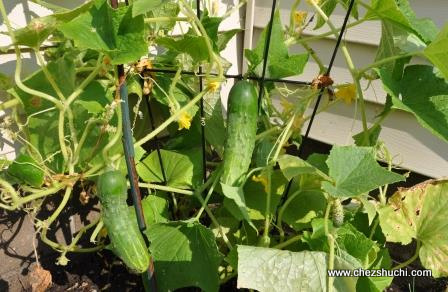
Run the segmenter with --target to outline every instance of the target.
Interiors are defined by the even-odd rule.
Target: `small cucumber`
[[[224,151],[222,183],[233,186],[237,186],[240,182],[241,177],[246,173],[250,165],[253,151],[254,150],[257,127],[258,105],[257,93],[253,84],[247,81],[238,81],[232,88],[229,94],[227,110],[227,134]]]
[[[107,171],[100,176],[97,183],[98,194],[102,207],[102,219],[107,230],[111,242],[112,250],[125,264],[130,269],[138,273],[142,273],[148,269],[150,259],[149,254],[142,235],[138,228],[136,218],[132,216],[128,209],[126,201],[127,195],[127,187],[125,177],[118,171]]]

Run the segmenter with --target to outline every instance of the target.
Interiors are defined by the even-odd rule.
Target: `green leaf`
[[[89,113],[95,115],[104,112],[106,105],[111,101],[108,97],[107,90],[107,83],[96,80],[94,80],[86,87],[80,95],[73,103],[81,106]]]
[[[409,33],[401,27],[391,22],[387,21],[382,21],[382,33],[380,43],[375,59],[375,61],[381,60],[385,58],[398,55],[402,53],[402,49],[400,49],[395,41],[398,38],[409,35]],[[410,57],[406,58],[402,58],[385,64],[380,67],[385,68],[392,72],[392,75],[399,79],[400,79],[403,73],[404,67],[409,61]]]
[[[161,37],[156,39],[156,43],[179,54],[181,53],[185,53],[191,56],[194,62],[198,62],[210,59],[209,56],[206,40],[203,36],[198,36],[186,34],[181,37],[182,38],[174,39],[171,37]]]
[[[334,180],[334,185],[326,181],[322,182],[322,188],[334,197],[355,197],[363,193],[368,192],[380,186],[404,180],[403,176],[389,171],[377,164],[374,155],[374,149],[366,147],[346,146],[334,146],[330,153],[327,163],[329,170],[329,174]]]
[[[438,30],[435,24],[430,19],[418,19],[409,4],[408,0],[373,0],[371,6],[372,10],[367,11],[366,18],[375,19],[379,18],[384,21],[392,22],[411,32],[415,32],[425,43],[431,42],[434,38]]]
[[[326,287],[327,269],[327,254],[322,252],[303,251],[299,252],[284,251],[276,249],[248,246],[238,245],[238,279],[237,288],[255,289],[262,292],[269,291],[295,292],[306,291],[327,291]],[[334,291],[356,291],[355,287],[357,278],[348,278],[340,277],[334,279]],[[353,266],[341,258],[335,256],[335,269],[353,269]]]
[[[425,48],[424,54],[442,73],[446,80],[448,80],[448,61],[447,63],[448,55],[448,24],[446,24],[437,36],[434,41],[430,43],[426,49]]]
[[[431,19],[426,18],[418,19],[410,5],[409,0],[397,0],[397,4],[399,8],[402,13],[408,20],[411,26],[426,44],[427,43],[431,42],[436,36],[438,32],[438,28]]]
[[[133,2],[132,12],[132,16],[135,17],[142,14],[145,14],[150,11],[159,7],[163,4],[164,1],[160,0],[137,0]]]
[[[39,165],[33,158],[29,156],[24,154],[20,154],[9,167],[7,171],[9,175],[13,176],[18,179],[18,180],[27,184],[34,187],[41,187],[44,181],[44,173],[42,169]]]
[[[38,18],[34,18],[30,21],[26,27],[19,29],[14,32],[15,42],[18,45],[23,45],[35,48],[38,48],[58,27],[64,23],[69,21],[76,17],[80,14],[86,11],[92,6],[93,2],[89,2],[75,9],[71,10],[67,12],[57,13],[51,15]]]
[[[215,92],[210,92],[204,95],[203,100],[205,123],[205,135],[207,142],[211,144],[220,157],[224,156],[223,155],[226,130],[223,115],[220,93],[219,90]]]
[[[384,89],[392,96],[393,107],[412,113],[420,124],[429,130],[435,135],[448,142],[448,109],[446,105],[448,101],[448,81],[438,77],[433,67],[426,65],[412,65],[406,67],[403,76],[401,80],[394,79],[387,70],[383,69],[378,71],[382,80]]]
[[[357,291],[376,292],[381,292],[385,290],[392,283],[393,277],[359,277],[357,283]],[[384,248],[379,251],[375,263],[370,266],[369,269],[385,269],[389,270],[391,266],[392,261],[389,254],[388,249]]]
[[[367,130],[367,133],[368,139],[367,143],[363,141],[365,141],[365,132],[363,131],[354,135],[353,138],[355,142],[355,145],[360,146],[372,146],[372,147],[376,145],[382,128],[379,124],[377,124]]]
[[[322,1],[319,5],[322,10],[323,11],[324,11],[327,16],[330,17],[336,7],[336,6],[338,2],[337,0],[324,0],[326,1]],[[314,30],[321,28],[326,22],[325,21],[319,14],[317,18],[316,25],[315,24]]]
[[[298,175],[305,174],[315,174],[326,180],[332,180],[326,174],[306,161],[296,156],[288,155],[287,154],[279,157],[278,162],[281,169],[285,177],[289,180],[293,178]]]
[[[312,232],[305,230],[303,233],[303,237],[300,239],[309,246],[311,250],[318,251],[324,251],[328,252],[329,250],[328,242],[327,237],[325,233],[325,225],[326,223],[324,218],[316,218],[311,221]],[[332,220],[328,220],[329,232],[334,229]]]
[[[419,253],[419,257],[421,262],[424,267],[432,270],[432,274],[435,278],[448,276],[448,267],[446,264],[448,260],[448,251],[446,247],[448,246],[448,222],[446,219],[448,215],[448,202],[445,197],[448,192],[448,180],[430,180],[408,189],[399,189],[393,196],[389,198],[387,205],[379,210],[380,225],[386,237],[387,241],[400,243],[404,245],[410,243],[413,238],[421,242],[421,247]]]
[[[199,223],[185,222],[172,222],[168,223],[160,223],[152,225],[145,231],[151,243],[149,249],[154,261],[158,291],[173,291],[180,288],[193,286],[198,287],[205,291],[218,291],[219,286],[218,269],[221,259],[221,255],[218,250],[213,232]]]
[[[197,186],[202,182],[201,156],[200,149],[194,149],[187,151],[170,151],[162,149],[160,151],[167,183],[167,185],[179,188],[189,188]],[[164,181],[162,170],[160,166],[159,158],[156,151],[153,151],[136,166],[138,175],[146,182],[159,183],[163,183]]]
[[[243,190],[241,187],[236,187],[224,184],[225,183],[220,183],[221,185],[222,191],[224,195],[228,200],[223,203],[229,211],[237,218],[242,218],[248,222],[251,226],[255,228],[248,213]],[[236,213],[234,212],[239,212],[240,216]]]
[[[306,161],[311,165],[313,166],[322,172],[326,174],[329,172],[328,167],[326,163],[326,161],[328,158],[328,154],[314,153],[308,157]]]
[[[147,17],[176,17],[179,15],[180,9],[179,5],[176,1],[168,0],[163,0],[161,5],[154,8],[147,13]],[[163,21],[165,22],[150,23],[150,27],[155,31],[161,30],[168,31],[174,28],[176,21]],[[159,1],[155,0],[153,1]]]
[[[146,225],[150,226],[156,223],[164,223],[168,222],[169,215],[168,212],[168,200],[158,194],[166,194],[159,191],[159,193],[151,193],[146,197],[141,200],[145,221]],[[129,206],[128,208],[135,221],[136,220],[135,215],[135,210],[134,206]]]
[[[327,201],[322,191],[318,190],[304,190],[297,193],[290,191],[288,199],[289,203],[283,214],[283,222],[290,224],[292,228],[296,230],[300,230],[309,225],[309,223],[315,218],[324,216],[325,210],[327,205]]]
[[[100,51],[110,56],[113,64],[121,64],[135,61],[147,53],[147,46],[145,38],[144,23],[143,14],[136,17],[132,17],[132,6],[124,6],[115,10],[110,7],[107,1],[101,0],[96,0],[90,10],[80,15],[69,22],[59,27],[66,37],[74,40],[77,47]]]
[[[244,191],[246,203],[250,218],[253,220],[265,220],[266,205],[266,201],[267,195],[265,185],[260,181],[254,181],[253,178],[249,178],[244,186]],[[276,208],[285,189],[287,181],[283,175],[280,170],[274,170],[271,174],[271,197],[270,214],[272,215],[276,213]]]
[[[376,260],[379,249],[375,242],[368,238],[361,232],[357,230],[354,226],[349,223],[345,223],[344,225],[340,227],[337,231],[337,235],[336,240],[338,247],[346,251],[352,256],[358,259],[364,266],[364,268],[369,268],[372,263]]]
[[[219,52],[223,51],[226,47],[229,41],[238,33],[244,31],[241,29],[234,29],[230,30],[218,33],[218,37],[216,43],[218,49],[218,53]]]
[[[280,19],[280,15],[279,10],[276,10],[273,21],[268,57],[267,74],[269,78],[282,78],[301,74],[308,60],[308,54],[302,54],[290,56],[289,57],[288,48],[285,44],[285,39],[282,25]],[[256,47],[252,50],[245,50],[245,55],[250,64],[250,70],[256,74],[261,76],[262,66],[262,61],[265,43],[266,42],[267,26],[262,33]]]

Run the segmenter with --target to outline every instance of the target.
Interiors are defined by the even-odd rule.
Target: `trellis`
[[[138,223],[141,233],[146,229],[141,202],[140,190],[138,186],[138,177],[135,166],[131,127],[129,120],[129,113],[125,75],[123,65],[118,65],[117,68],[119,80],[119,93],[121,98],[125,101],[122,105],[123,125],[123,144],[130,183],[131,185],[131,191],[134,207],[136,211]],[[248,76],[246,78],[257,82],[259,87],[258,104],[259,110],[264,91],[265,82],[281,82],[287,84],[303,85],[310,86],[312,82],[290,80],[286,79],[278,79],[266,78],[266,73],[274,15],[277,5],[277,0],[273,0],[263,53],[263,64],[261,76]],[[326,71],[323,76],[329,77],[333,66],[336,55],[344,34],[350,14],[354,4],[354,0],[350,0],[345,17],[334,48]],[[304,135],[298,150],[298,156],[302,158],[304,146],[307,141],[322,97],[325,90],[325,86],[321,86],[320,90]],[[157,287],[155,279],[154,263],[151,259],[147,272],[143,274],[143,281],[146,291],[157,291]],[[206,165],[206,147],[205,130],[206,124],[201,122],[201,140],[202,155],[203,183],[207,180]],[[164,170],[159,141],[157,135],[153,139],[155,143],[155,147],[157,152],[164,183],[165,185],[167,181]],[[199,86],[199,90],[203,91],[203,84],[202,67],[199,67],[198,72],[181,71],[181,75],[198,75]],[[145,98],[149,116],[150,126],[153,131],[155,128],[155,124],[151,107],[148,98]],[[153,68],[148,70],[153,73],[170,74],[176,74],[176,70],[161,68]],[[291,179],[288,184],[280,200],[277,210],[286,201],[293,179]],[[196,0],[196,14],[199,19],[201,16],[201,0]],[[205,119],[203,99],[200,99],[200,113],[201,121]],[[228,79],[243,79],[243,74],[232,75],[226,74],[224,76]],[[114,9],[118,7],[118,0],[110,0],[111,5]],[[128,6],[128,0],[124,1]]]

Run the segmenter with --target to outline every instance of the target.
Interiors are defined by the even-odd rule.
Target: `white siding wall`
[[[401,166],[426,175],[438,177],[448,175],[448,145],[432,135],[418,124],[413,116],[404,112],[397,112],[386,119],[380,139],[384,140],[393,154],[400,155],[396,160],[401,162]],[[231,41],[222,55],[232,63],[229,73],[233,74],[240,73],[243,62],[242,53],[243,47],[250,48],[257,40],[262,28],[267,24],[271,5],[271,0],[248,0],[247,22],[244,23],[244,11],[240,10],[222,24],[220,29],[225,30],[240,27],[245,28],[244,41],[241,35]],[[352,135],[360,131],[361,127],[359,119],[353,120],[354,112],[354,106],[341,104],[317,116],[311,132],[312,138],[331,144],[350,144]],[[376,48],[381,34],[379,22],[369,22],[349,30],[344,38],[357,66],[363,66],[368,64],[374,59]],[[12,0],[5,3],[11,20],[16,28],[23,26],[33,17],[47,15],[50,11],[25,0]],[[431,17],[438,26],[442,26],[448,14],[448,6],[445,0],[410,1],[419,17]],[[370,121],[380,111],[385,95],[380,82],[375,82],[366,93],[366,98],[369,102],[367,106],[367,113]],[[324,62],[328,62],[335,42],[334,36],[311,44],[312,48],[317,52]],[[351,82],[351,76],[346,68],[344,59],[338,54],[332,75],[336,83]],[[0,58],[0,72],[12,75],[15,67],[15,56],[2,54]],[[318,72],[317,65],[311,61],[307,66],[304,73],[296,79],[307,81],[312,80]],[[24,76],[37,68],[35,58],[26,52],[22,57],[24,61]],[[293,1],[289,0],[279,1],[283,23],[288,23],[289,9]],[[60,0],[52,2],[69,7],[75,7],[84,1],[79,0]],[[332,19],[337,26],[341,26],[344,13],[343,9],[337,9]],[[220,9],[222,11],[239,0],[221,0]],[[225,104],[228,91],[233,81],[229,81],[222,93],[223,104]],[[7,145],[4,149],[0,149],[0,153],[7,153],[14,154],[13,145]],[[328,30],[325,26],[317,31],[307,30],[308,35],[319,34]],[[0,46],[9,43],[9,37],[0,34]],[[305,0],[299,9],[310,10]],[[301,52],[301,47],[294,46],[291,52]],[[7,30],[1,20],[0,31]]]

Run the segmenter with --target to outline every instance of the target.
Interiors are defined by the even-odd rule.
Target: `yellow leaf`
[[[192,118],[190,114],[184,111],[185,112],[182,112],[178,120],[179,128],[179,130],[184,129],[189,129],[191,125]]]
[[[258,175],[254,175],[252,176],[252,180],[255,182],[260,182],[263,186],[266,193],[268,192],[268,181],[266,176],[262,174]]]
[[[354,84],[347,84],[339,87],[337,91],[335,93],[336,98],[344,100],[345,103],[349,104],[354,100],[356,99],[356,94],[357,96],[356,89],[356,88]]]

